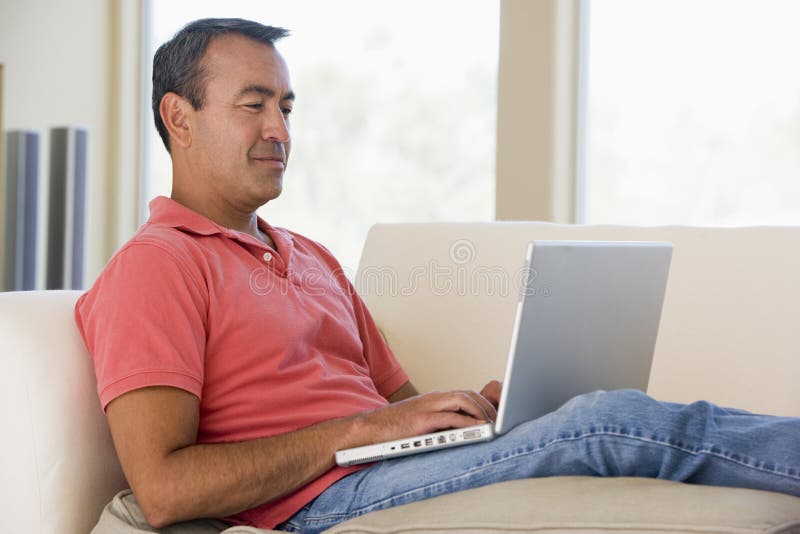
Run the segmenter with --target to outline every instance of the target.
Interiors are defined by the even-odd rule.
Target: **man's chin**
[[[278,198],[281,194],[283,189],[283,172],[279,173],[264,173],[252,174],[246,179],[242,181],[243,188],[239,191],[248,197],[251,203],[260,206]]]
[[[272,184],[272,186],[263,190],[259,191],[258,194],[261,205],[265,204],[270,201],[277,199],[281,195],[282,191],[282,183],[278,183],[276,184]]]

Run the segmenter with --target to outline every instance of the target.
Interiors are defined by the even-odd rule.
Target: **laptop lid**
[[[512,335],[498,417],[495,427],[496,433],[504,433],[521,423],[544,415],[558,408],[574,396],[597,390],[634,388],[646,391],[648,383],[672,252],[671,243],[633,242],[534,241],[528,245],[525,278],[522,284]]]

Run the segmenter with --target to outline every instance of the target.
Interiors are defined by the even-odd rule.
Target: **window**
[[[289,2],[258,0],[230,2],[155,0],[151,1],[150,54],[188,21],[204,17],[241,17],[291,29],[292,36],[276,44],[289,65],[297,100],[292,116],[293,147],[281,197],[263,207],[259,214],[272,224],[298,231],[327,245],[353,275],[368,227],[377,222],[455,220],[488,221],[494,217],[495,130],[499,25],[499,0],[411,0],[374,2],[369,0],[296,0]],[[149,170],[146,180],[147,198],[169,193],[170,163],[153,126],[148,129]]]
[[[588,2],[587,60],[588,90],[585,138],[585,179],[580,201],[583,223],[737,225],[764,224],[800,224],[800,32],[795,28],[800,17],[800,3],[793,0],[648,0],[608,0]]]

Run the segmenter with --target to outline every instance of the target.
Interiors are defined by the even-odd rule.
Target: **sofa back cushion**
[[[800,336],[800,288],[796,273],[800,272],[800,228],[722,228],[579,226],[529,222],[477,223],[383,224],[374,226],[369,233],[355,283],[395,353],[420,390],[469,387],[478,389],[487,379],[503,377],[517,299],[517,290],[527,242],[537,239],[671,241],[675,246],[648,392],[658,399],[685,402],[702,399],[759,412],[800,416]]]
[[[0,486],[0,532],[13,532],[85,534],[94,526],[103,507],[125,484],[104,415],[99,404],[92,365],[73,319],[73,308],[80,291],[32,291],[26,292],[0,293],[0,353],[0,405],[2,409],[3,440],[0,467],[3,482]]]

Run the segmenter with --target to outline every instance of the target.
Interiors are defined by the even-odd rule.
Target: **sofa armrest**
[[[0,402],[4,432],[0,468],[3,474],[2,497],[0,501],[0,532],[56,532],[70,534],[86,534],[96,522],[104,505],[126,484],[116,456],[106,421],[98,400],[91,361],[74,323],[72,311],[80,291],[32,291],[0,293],[0,337],[2,369],[0,373]]]

